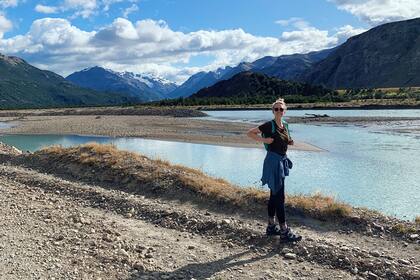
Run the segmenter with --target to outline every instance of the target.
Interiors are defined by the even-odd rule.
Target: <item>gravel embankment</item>
[[[399,238],[383,228],[373,228],[368,233],[332,223],[291,215],[290,220],[293,227],[305,237],[299,244],[280,244],[276,238],[266,238],[263,234],[265,224],[263,212],[251,213],[239,209],[219,207],[162,196],[158,193],[129,191],[120,180],[105,182],[93,173],[90,180],[80,180],[71,174],[72,168],[65,172],[53,167],[36,167],[33,160],[26,160],[27,155],[11,155],[5,150],[0,157],[0,189],[2,196],[0,203],[0,279],[215,279],[420,279],[419,237],[413,234],[409,241]],[[93,171],[88,169],[85,174]]]

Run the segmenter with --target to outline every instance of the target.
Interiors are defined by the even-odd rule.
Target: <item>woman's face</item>
[[[283,116],[285,114],[286,110],[285,106],[282,104],[279,103],[275,104],[272,110],[274,115],[277,116]]]

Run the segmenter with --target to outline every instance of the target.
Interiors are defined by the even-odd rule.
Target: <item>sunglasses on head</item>
[[[283,112],[284,110],[284,108],[274,108],[274,111],[278,112],[277,111]]]

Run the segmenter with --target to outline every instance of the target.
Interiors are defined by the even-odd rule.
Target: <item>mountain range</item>
[[[420,86],[420,18],[417,19],[395,22],[382,25],[350,38],[342,45],[329,49],[303,54],[282,55],[277,57],[267,56],[252,62],[243,62],[234,67],[229,66],[208,72],[199,72],[193,75],[182,84],[178,86],[174,84],[164,83],[162,91],[149,87],[137,79],[143,75],[125,72],[119,73],[96,67],[78,72],[71,75],[67,78],[78,85],[98,90],[109,89],[121,92],[129,92],[134,96],[139,95],[142,100],[148,101],[169,98],[188,97],[205,88],[210,87],[221,81],[227,80],[239,73],[249,71],[263,74],[281,79],[297,81],[317,85],[321,85],[332,89],[386,87],[399,87]]]
[[[265,74],[274,77],[287,80],[295,80],[305,71],[309,69],[312,65],[328,56],[335,48],[315,52],[311,52],[306,54],[300,54],[284,55],[277,57],[267,56],[250,63],[248,62],[243,62],[235,67],[230,67],[220,68],[215,71],[205,72],[200,72],[191,76],[189,79],[168,95],[170,98],[187,97],[202,89],[213,85],[220,81],[229,79],[240,72],[248,71]]]
[[[130,72],[118,72],[107,69],[101,67],[95,66],[69,75],[66,79],[82,87],[88,88],[99,91],[109,91],[118,92],[123,94],[127,94],[131,97],[137,98],[143,102],[153,101],[168,98],[169,93],[176,89],[176,84],[160,78],[145,74],[137,74]]]

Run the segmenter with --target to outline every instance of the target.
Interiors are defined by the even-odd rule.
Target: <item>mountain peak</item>
[[[0,60],[1,60],[9,64],[14,66],[20,64],[25,64],[26,62],[22,59],[18,57],[13,56],[9,56],[1,54],[0,55]]]
[[[167,98],[167,94],[176,88],[175,84],[162,78],[150,74],[140,73],[135,73],[127,71],[119,72],[98,66],[94,66],[75,73],[68,76],[66,79],[80,86],[81,86],[101,91],[111,91],[124,93],[139,98],[144,101],[152,101]]]

